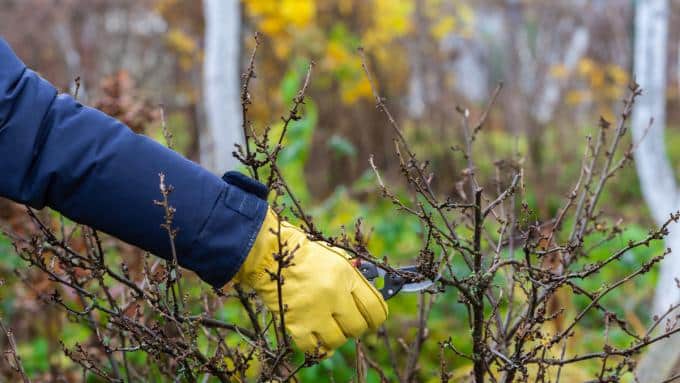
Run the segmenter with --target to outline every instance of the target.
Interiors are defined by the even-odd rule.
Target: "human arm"
[[[82,105],[68,95],[58,95],[54,87],[22,63],[0,38],[0,177],[0,195],[36,208],[50,207],[75,221],[105,232],[166,259],[171,257],[170,238],[161,228],[164,218],[163,210],[153,203],[160,198],[159,173],[165,174],[166,182],[174,187],[168,202],[175,210],[172,226],[179,229],[174,241],[179,265],[197,273],[202,279],[216,288],[220,288],[238,273],[237,281],[255,290],[272,311],[279,310],[278,294],[272,294],[275,284],[271,278],[254,277],[276,267],[273,258],[279,240],[270,231],[278,225],[279,218],[268,208],[266,186],[238,173],[228,173],[222,179],[145,136],[135,134],[123,124],[99,111]],[[350,263],[344,253],[309,240],[301,230],[285,224],[284,241],[295,251],[293,263],[284,272],[283,300],[289,309],[287,327],[302,350],[310,351],[319,346],[321,351],[329,351],[370,328],[375,329],[387,317],[387,307],[379,294]]]
[[[159,173],[164,173],[168,183],[174,186],[169,203],[176,209],[173,226],[179,229],[175,242],[179,264],[195,272],[205,281],[218,288],[231,279],[247,255],[258,233],[267,208],[265,195],[249,192],[263,189],[255,181],[232,174],[224,180],[145,136],[137,135],[118,121],[97,110],[82,105],[68,95],[58,95],[54,87],[24,65],[13,53],[7,44],[0,39],[0,176],[0,195],[36,208],[51,207],[77,222],[91,226],[166,259],[171,257],[170,242],[167,233],[160,229],[164,212],[152,202],[160,199]]]

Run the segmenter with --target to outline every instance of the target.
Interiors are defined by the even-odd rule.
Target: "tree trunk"
[[[240,5],[237,0],[204,0],[205,36],[205,55],[203,73],[204,107],[206,126],[202,134],[200,142],[202,164],[214,172],[219,173],[236,168],[239,161],[231,154],[236,150],[234,144],[244,144],[244,137],[241,125],[239,60],[240,56],[240,28],[241,24]]]
[[[666,79],[669,7],[667,0],[639,0],[636,5],[635,22],[634,72],[643,92],[633,112],[632,127],[633,137],[638,146],[635,153],[635,161],[643,195],[657,224],[661,224],[670,214],[678,209],[678,192],[673,170],[666,154],[664,135],[666,104]],[[666,246],[673,251],[661,262],[659,281],[657,286],[653,303],[653,314],[661,313],[680,300],[680,291],[677,287],[674,279],[680,276],[680,230],[679,224],[673,224],[665,240]],[[680,359],[679,336],[674,336],[651,347],[639,363],[636,373],[640,382],[653,382],[662,381],[670,376],[674,367]],[[653,117],[654,121],[650,128],[650,121]]]
[[[666,109],[666,70],[668,30],[668,17],[669,9],[667,0],[639,0],[635,13],[635,31],[634,66],[635,78],[644,91],[634,108],[632,123],[633,138],[639,145],[635,153],[635,161],[643,195],[657,224],[663,223],[671,213],[678,209],[678,193],[673,170],[666,154],[664,134]],[[675,286],[674,277],[678,277],[680,264],[680,247],[672,247],[671,238],[666,243],[674,252],[661,263],[661,273],[654,301],[654,313],[659,313],[680,299],[680,292]],[[672,225],[671,231],[680,230],[676,225]],[[651,118],[654,122],[649,129]]]

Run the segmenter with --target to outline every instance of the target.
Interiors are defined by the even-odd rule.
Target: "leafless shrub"
[[[622,148],[622,138],[627,132],[626,122],[640,89],[633,83],[616,126],[601,119],[598,137],[588,138],[581,171],[556,218],[544,225],[528,221],[528,205],[523,202],[524,184],[522,167],[517,158],[496,162],[496,190],[485,190],[478,178],[472,149],[500,89],[500,85],[478,120],[472,121],[468,109],[457,108],[466,139],[462,148],[452,148],[452,157],[461,153],[467,164],[457,195],[440,195],[430,186],[437,175],[429,171],[429,163],[415,154],[372,80],[377,108],[384,114],[394,134],[395,159],[414,197],[406,201],[390,188],[371,158],[371,163],[382,195],[391,201],[397,211],[419,219],[425,234],[417,261],[421,278],[438,278],[438,284],[420,296],[411,330],[416,334],[410,342],[384,328],[376,335],[356,342],[356,381],[363,382],[369,369],[375,370],[383,381],[413,382],[437,374],[444,383],[454,378],[447,366],[453,358],[463,358],[473,365],[472,374],[459,380],[477,382],[560,381],[564,366],[596,360],[602,367],[594,382],[615,382],[634,369],[636,355],[646,346],[680,331],[677,305],[656,319],[645,333],[636,333],[626,321],[602,303],[604,297],[649,271],[667,252],[642,261],[638,269],[591,292],[579,283],[596,276],[602,269],[613,267],[626,252],[664,238],[668,225],[680,218],[678,213],[670,215],[666,223],[643,238],[630,242],[601,262],[583,262],[592,248],[585,246],[588,235],[603,234],[606,241],[621,235],[620,225],[610,225],[597,206],[607,182],[631,160],[634,147]],[[322,355],[312,354],[297,358],[285,328],[285,297],[281,296],[278,315],[267,311],[254,295],[237,285],[220,291],[200,291],[189,286],[178,267],[176,252],[169,261],[146,257],[134,266],[124,261],[114,265],[115,256],[106,256],[107,245],[95,230],[79,226],[57,225],[26,209],[37,229],[31,236],[8,232],[19,256],[54,282],[54,290],[42,299],[64,310],[70,319],[90,328],[92,336],[87,343],[63,347],[64,353],[85,372],[109,382],[143,381],[156,374],[171,380],[204,381],[210,376],[224,382],[234,380],[297,381],[297,372],[318,362]],[[270,129],[256,135],[247,114],[253,100],[248,85],[255,76],[254,63],[258,40],[242,82],[243,129],[247,138],[245,147],[238,147],[234,154],[247,166],[251,176],[266,183],[273,191],[272,204],[282,215],[293,215],[310,237],[343,248],[356,257],[368,260],[397,273],[388,259],[376,257],[367,251],[367,237],[359,220],[354,233],[331,237],[324,234],[307,214],[276,163],[289,125],[300,118],[313,67],[310,63],[305,79],[286,116],[279,136]],[[471,353],[458,350],[450,339],[433,339],[428,330],[428,319],[434,305],[448,303],[440,297],[451,290],[466,307],[468,328],[451,329],[451,336],[470,337]],[[568,341],[584,317],[593,312],[602,317],[604,345],[601,350],[581,355],[570,353]],[[166,219],[162,226],[172,243],[177,229],[173,225],[174,208],[168,202],[172,181],[159,174],[159,200],[155,202]],[[555,300],[558,291],[565,290],[590,300],[585,308],[570,318]],[[421,371],[419,362],[426,342],[439,342],[440,372]],[[281,287],[281,270],[289,265],[296,253],[279,239],[276,269],[269,272]],[[237,324],[219,319],[218,309],[231,302],[239,304],[246,322]],[[630,346],[620,349],[609,344],[609,333],[617,328],[630,338]],[[8,351],[21,375],[27,380],[14,346]],[[130,360],[142,352],[150,363],[135,363]],[[248,371],[256,365],[257,378]],[[372,78],[364,59],[366,75]],[[287,195],[290,207],[281,201]],[[75,246],[79,237],[83,246]]]

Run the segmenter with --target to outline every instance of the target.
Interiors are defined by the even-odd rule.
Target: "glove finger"
[[[291,334],[296,345],[300,351],[307,353],[315,353],[319,356],[323,358],[330,358],[334,353],[334,349],[340,346],[331,347],[327,345],[322,341],[317,333],[313,332],[314,333],[308,333],[304,336],[296,337]]]
[[[314,333],[310,332],[296,333],[290,329],[287,329],[299,349],[304,352],[313,352],[322,346],[322,342],[317,337]]]
[[[342,333],[338,334],[326,334],[327,341],[318,331],[295,331],[298,329],[294,326],[288,327],[287,325],[287,330],[296,345],[302,352],[309,353],[316,353],[323,358],[330,358],[334,353],[334,349],[345,343],[346,339]],[[339,332],[340,330],[332,319],[328,321],[333,327],[330,328]]]
[[[386,303],[378,291],[367,281],[359,274],[363,283],[359,283],[356,288],[352,291],[352,295],[357,308],[371,329],[375,330],[386,320],[388,313],[388,308]]]
[[[330,351],[335,349],[343,345],[348,340],[332,316],[323,322],[323,327],[317,330],[315,334],[321,342],[322,346],[326,351]]]
[[[361,336],[369,327],[362,313],[358,309],[352,298],[347,297],[351,300],[342,306],[346,311],[332,314],[338,326],[347,338],[355,338]]]

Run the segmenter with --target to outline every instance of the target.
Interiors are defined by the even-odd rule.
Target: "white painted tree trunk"
[[[201,158],[202,164],[214,172],[220,174],[227,170],[232,170],[238,166],[239,162],[233,155],[236,143],[243,145],[244,137],[241,125],[240,86],[240,30],[241,20],[239,0],[204,0],[205,38],[205,53],[203,73],[204,106],[206,126],[200,140]]]
[[[638,0],[636,4],[635,19],[634,71],[637,81],[644,91],[633,111],[632,128],[634,141],[639,145],[634,154],[637,171],[644,197],[655,221],[659,224],[666,220],[670,213],[679,209],[678,192],[673,169],[667,156],[664,137],[666,97],[666,79],[669,7],[668,0]],[[659,279],[655,292],[652,315],[661,313],[680,300],[680,292],[673,280],[680,275],[680,225],[674,224],[669,227],[670,232],[665,241],[666,246],[673,251],[661,262]],[[667,379],[680,361],[680,336],[675,335],[655,344],[647,350],[636,368],[637,382],[659,382]],[[650,128],[650,119],[655,120]]]
[[[669,5],[667,0],[638,0],[635,14],[634,74],[643,91],[633,111],[632,128],[634,140],[640,144],[635,153],[635,162],[643,194],[655,221],[660,224],[666,220],[671,212],[678,210],[678,192],[673,169],[667,157],[664,137],[666,97],[666,79]],[[654,300],[653,309],[654,313],[665,311],[669,306],[680,300],[680,292],[676,287],[674,278],[680,277],[680,232],[680,225],[673,225],[666,243],[673,251],[660,265],[660,276]],[[654,121],[652,127],[647,131],[652,117]]]

